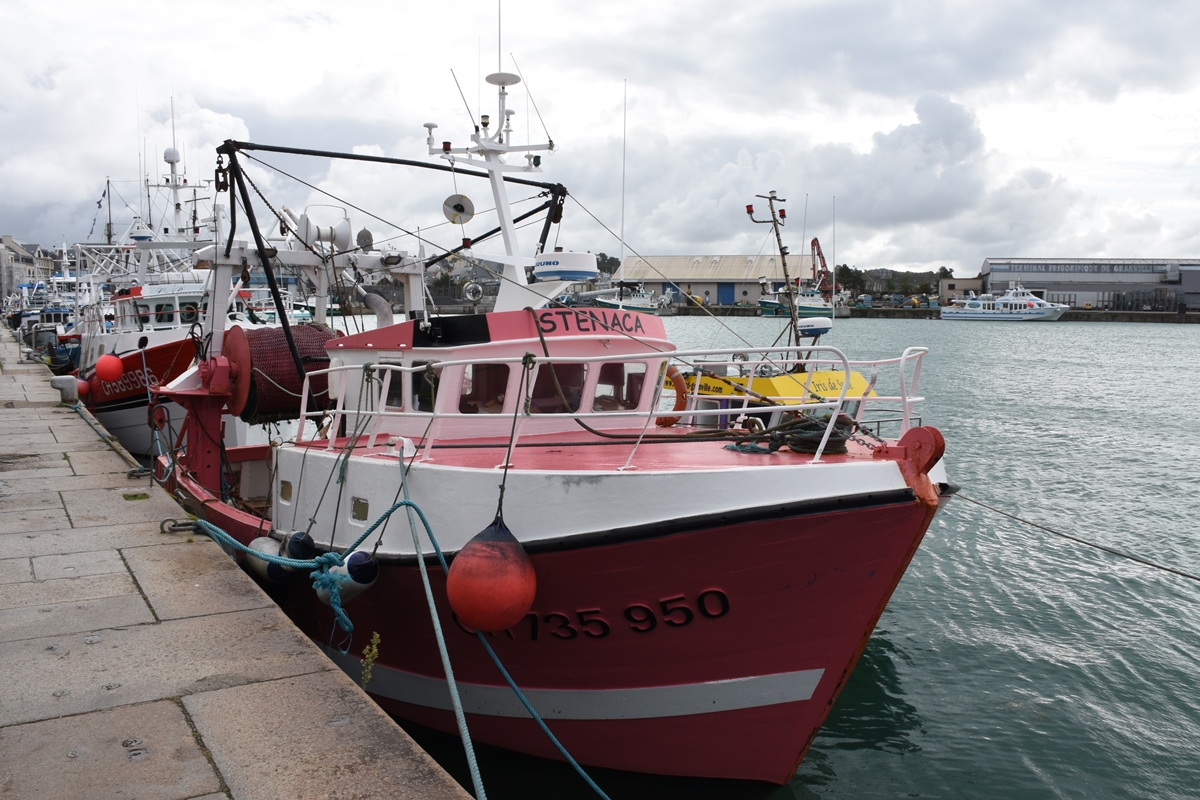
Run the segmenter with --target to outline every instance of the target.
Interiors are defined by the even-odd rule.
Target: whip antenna
[[[549,150],[554,151],[553,140],[548,131],[535,101],[528,82],[524,77],[516,61],[515,56],[510,55],[518,74],[525,84],[527,96],[529,97],[547,140],[550,144]]]
[[[451,73],[458,90],[466,108],[473,127],[478,130],[474,115],[470,108],[469,103],[466,99],[460,84],[455,74],[453,69],[450,69]]]

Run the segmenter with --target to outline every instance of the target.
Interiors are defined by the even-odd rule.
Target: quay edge
[[[81,796],[127,796],[175,799],[233,797],[467,799],[469,795],[308,638],[301,634],[269,597],[209,539],[190,533],[161,534],[160,520],[187,516],[150,478],[129,478],[129,463],[84,416],[62,403],[46,366],[21,360],[18,344],[7,336],[0,340],[0,584],[0,794],[22,797]]]

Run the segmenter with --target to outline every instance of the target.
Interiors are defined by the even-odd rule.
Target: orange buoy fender
[[[675,402],[673,411],[680,412],[686,409],[688,401],[688,393],[686,381],[677,366],[671,365],[666,369],[665,378],[671,381],[675,394]],[[669,427],[675,425],[680,419],[679,415],[669,417],[656,417],[656,425],[662,427]]]
[[[121,358],[112,353],[103,355],[97,360],[94,370],[96,375],[103,381],[110,383],[118,381],[121,377],[124,370]]]
[[[482,631],[500,631],[516,625],[531,609],[536,592],[536,576],[534,568],[524,549],[499,516],[490,525],[473,537],[453,559],[447,576],[446,589],[451,608],[464,626]]]
[[[90,391],[90,382],[81,379],[77,379],[77,392],[80,397],[87,395]]]

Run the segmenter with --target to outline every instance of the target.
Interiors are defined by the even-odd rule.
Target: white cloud
[[[502,43],[497,42],[496,4],[470,0],[453,8],[415,4],[292,2],[179,4],[121,2],[69,6],[15,0],[0,8],[6,43],[0,55],[0,123],[7,135],[0,159],[0,231],[43,243],[85,239],[107,177],[133,205],[141,176],[158,173],[172,130],[193,181],[210,176],[219,142],[234,139],[423,159],[423,121],[439,122],[438,135],[463,143],[471,115],[493,105],[480,76],[499,68],[523,73],[533,97],[514,89],[515,126],[521,140],[552,136],[562,149],[546,162],[545,179],[559,181],[614,233],[623,223],[630,250],[647,254],[759,252],[763,231],[745,220],[744,205],[771,188],[789,199],[789,237],[819,235],[836,260],[863,268],[948,266],[972,274],[986,256],[1195,256],[1200,198],[1196,144],[1200,55],[1189,38],[1200,22],[1200,7],[1181,1],[1145,5],[1113,0],[1005,3],[769,0],[735,12],[718,0],[691,2],[685,15],[674,6],[617,0],[600,5],[553,6],[521,0],[504,3]],[[436,219],[447,181],[411,190],[381,170],[294,164],[303,176],[406,228],[427,211]],[[571,203],[560,240],[574,247],[617,254],[621,244]],[[285,178],[255,171],[265,190],[283,190]],[[303,186],[287,194],[299,206],[312,199]],[[437,231],[451,245],[455,231]]]

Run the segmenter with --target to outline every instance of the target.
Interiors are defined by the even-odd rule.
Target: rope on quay
[[[1141,557],[1071,535],[1023,518],[970,497],[959,492],[955,496],[993,512],[1002,515],[1029,526],[1092,548],[1103,551],[1157,570],[1172,574],[1200,583],[1200,576],[1175,568],[1157,563]]]
[[[222,545],[227,545],[247,555],[289,568],[314,570],[311,575],[315,589],[325,588],[329,594],[329,603],[339,626],[349,635],[354,627],[342,607],[338,580],[328,572],[329,568],[344,564],[345,555],[332,551],[320,554],[314,559],[295,559],[256,551],[244,545],[226,532],[204,520],[195,520],[196,527]],[[475,758],[457,686],[454,680],[427,577],[425,573],[424,562],[418,553],[418,558],[429,604],[435,623],[435,631],[442,656],[455,713],[467,753],[468,762],[478,800],[487,800]],[[407,506],[419,516],[431,540],[434,536],[428,522],[420,508],[407,499],[397,501],[372,524],[345,552],[349,554],[357,549],[375,529],[385,522],[399,508]],[[341,651],[345,655],[348,651],[349,646]],[[416,531],[414,526],[413,535],[416,542]]]

